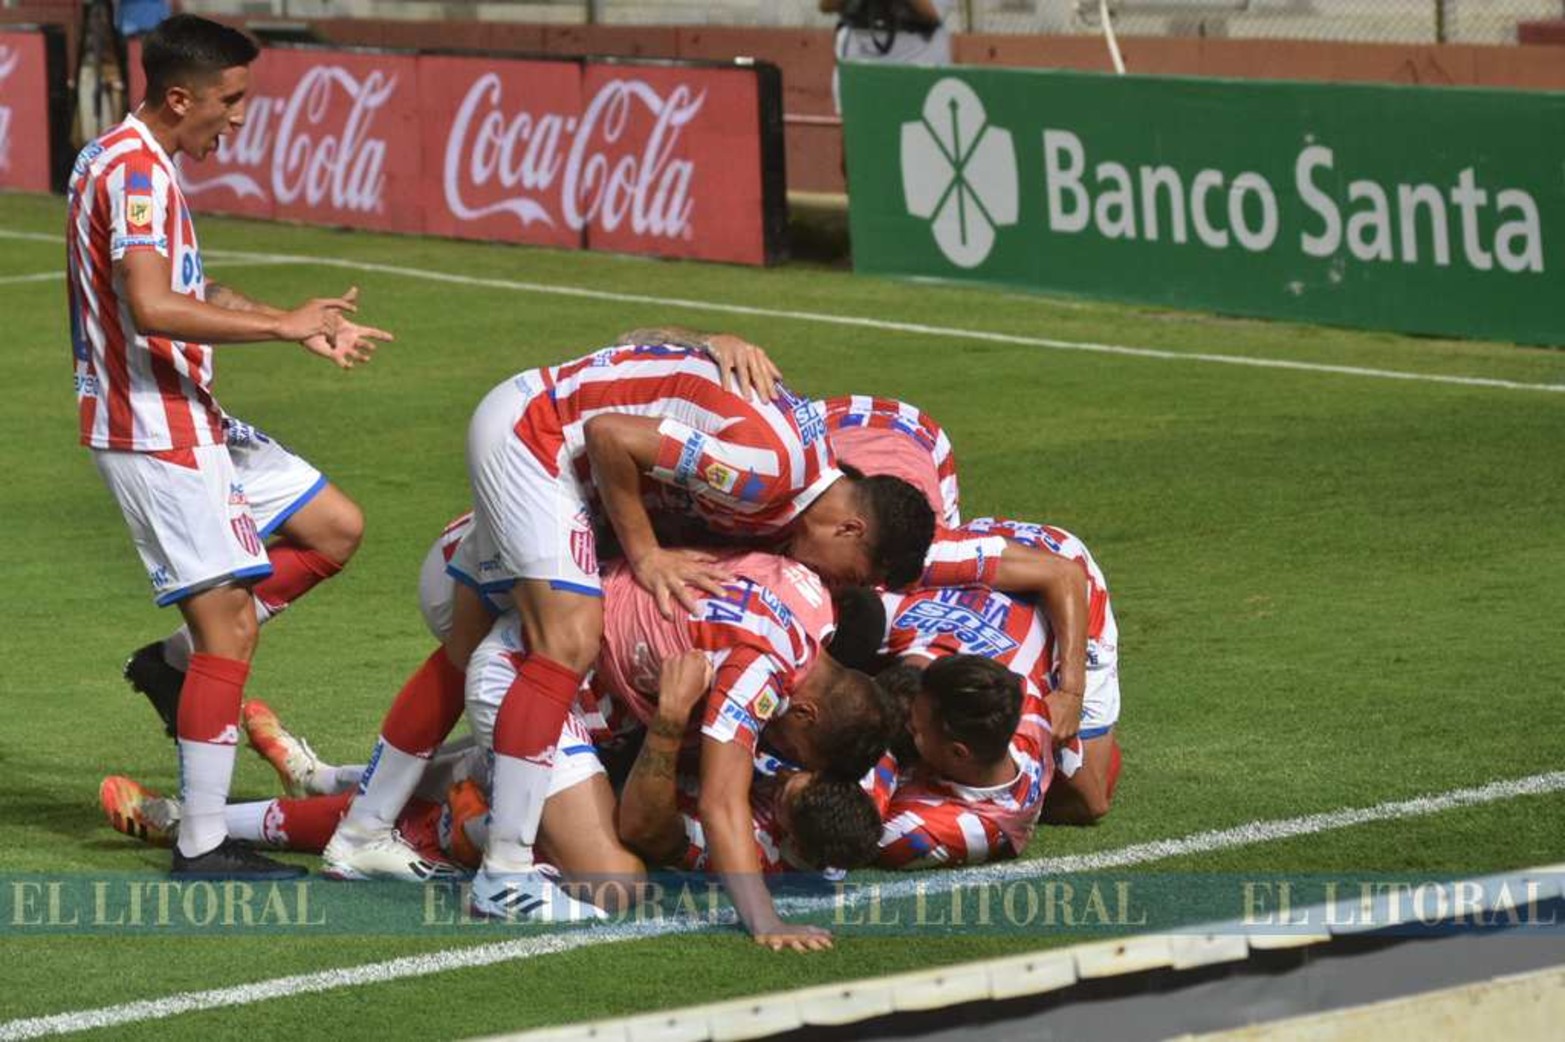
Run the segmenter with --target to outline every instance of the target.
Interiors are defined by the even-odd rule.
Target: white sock
[[[193,640],[188,626],[184,625],[162,641],[162,652],[165,662],[173,668],[182,672],[188,671],[189,661],[193,651]],[[276,614],[258,598],[252,598],[255,608],[258,624],[263,624]]]
[[[311,795],[335,795],[355,788],[360,784],[366,769],[365,764],[338,766],[325,766],[310,778],[309,791]]]
[[[358,785],[358,791],[342,823],[361,831],[384,831],[392,828],[424,773],[426,762],[424,758],[400,750],[382,736],[378,739],[370,760],[363,770]]]
[[[253,843],[272,842],[265,824],[268,814],[277,806],[277,800],[228,804],[225,813],[228,834],[236,839],[248,841]]]
[[[516,872],[530,870],[533,865],[532,851],[551,779],[553,752],[551,748],[547,762],[542,763],[496,753],[494,760],[493,793],[490,816],[489,841],[485,852],[484,865],[486,870],[497,872]]]
[[[217,847],[227,835],[225,812],[236,751],[236,744],[217,744],[179,739],[178,744],[181,772],[181,813],[178,848],[187,857],[199,855]]]

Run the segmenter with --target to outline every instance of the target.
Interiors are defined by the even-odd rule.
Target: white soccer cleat
[[[252,748],[272,765],[289,795],[295,797],[329,794],[331,790],[318,787],[317,782],[326,780],[335,769],[323,763],[306,741],[288,731],[270,707],[260,700],[252,699],[243,705],[242,716],[247,738]]]
[[[417,883],[460,878],[463,874],[457,867],[446,862],[429,859],[408,843],[396,829],[363,833],[345,823],[339,826],[322,853],[324,865],[322,871],[327,878],[346,881],[385,879]]]
[[[593,904],[573,898],[561,889],[548,871],[536,868],[516,873],[492,874],[482,867],[474,877],[471,886],[471,910],[477,916],[513,922],[556,923],[578,923],[608,920],[608,914]]]

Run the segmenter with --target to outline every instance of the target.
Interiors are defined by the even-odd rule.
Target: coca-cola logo
[[[577,232],[590,225],[609,233],[627,223],[635,234],[674,239],[691,237],[693,161],[674,157],[684,129],[699,113],[707,95],[681,83],[664,95],[641,80],[615,79],[605,84],[579,114],[505,110],[500,76],[490,71],[474,81],[458,109],[448,135],[444,158],[444,196],[451,213],[465,222],[507,212],[526,226],[539,222],[551,228],[560,223]],[[651,127],[640,149],[632,149],[625,139],[638,117]],[[492,185],[507,193],[497,201],[482,203],[468,201],[493,194]]]
[[[0,103],[0,170],[6,170],[10,168],[11,135],[10,131],[13,121],[13,111],[11,106]],[[11,45],[0,45],[0,95],[3,95],[5,82],[20,62],[20,53]]]
[[[226,167],[239,168],[200,180],[181,167],[182,188],[189,197],[216,190],[230,190],[242,199],[271,197],[280,204],[328,205],[334,209],[366,213],[383,211],[387,141],[370,135],[375,116],[397,89],[398,77],[374,69],[360,79],[340,66],[315,66],[302,76],[286,99],[258,94],[249,101],[244,125],[219,144],[218,159]],[[345,119],[337,116],[346,105]]]

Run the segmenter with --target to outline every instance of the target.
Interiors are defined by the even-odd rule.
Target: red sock
[[[237,744],[241,702],[250,667],[248,663],[198,652],[192,655],[181,689],[177,719],[177,734],[180,740],[226,745]]]
[[[437,648],[404,685],[385,718],[380,732],[383,738],[398,749],[416,756],[427,757],[449,735],[464,711],[464,692],[465,674],[451,663],[443,648]]]
[[[1106,775],[1105,792],[1108,797],[1112,798],[1119,778],[1122,764],[1121,751],[1116,739],[1110,739],[1114,742],[1111,747],[1110,759]]]
[[[517,674],[502,702],[495,724],[494,749],[497,754],[536,761],[556,743],[584,676],[537,653],[531,653],[519,658]]]
[[[329,841],[353,797],[352,790],[339,794],[298,799],[280,799],[276,801],[277,820],[275,827],[270,813],[264,827],[270,840],[273,836],[290,850],[319,854]]]
[[[327,556],[285,540],[269,546],[268,557],[273,569],[272,574],[255,585],[251,592],[275,615],[320,583],[332,577],[342,570],[342,565]]]

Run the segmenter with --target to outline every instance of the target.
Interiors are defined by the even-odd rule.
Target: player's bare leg
[[[399,837],[394,825],[421,780],[430,757],[460,719],[464,706],[463,689],[467,661],[493,621],[475,591],[458,583],[453,598],[452,629],[443,646],[436,648],[404,685],[387,714],[353,802],[324,850],[324,873],[331,878],[346,880],[389,878],[418,882],[427,878],[426,858]]]
[[[491,824],[482,866],[473,883],[473,906],[478,913],[502,918],[575,919],[598,912],[571,900],[536,870],[533,854],[550,782],[557,739],[586,674],[598,654],[603,632],[602,597],[556,588],[546,580],[523,579],[512,588],[527,653],[519,658],[514,678],[505,693],[495,721]]]
[[[252,588],[256,624],[263,625],[323,581],[335,576],[354,555],[362,539],[365,524],[360,508],[336,486],[327,483],[278,527],[278,537],[268,546],[267,555],[274,571]],[[123,674],[133,687],[147,696],[165,723],[165,732],[174,735],[179,693],[194,645],[188,624],[163,640],[138,649],[127,663]]]
[[[177,876],[240,876],[254,878],[286,878],[302,875],[304,870],[275,862],[228,840],[225,812],[237,745],[243,690],[258,635],[251,593],[247,587],[229,585],[201,591],[180,602],[180,609],[191,632],[194,648],[181,692],[177,724],[181,785],[179,835],[174,849],[172,873]]]
[[[1082,766],[1069,778],[1057,773],[1046,796],[1041,816],[1046,823],[1065,825],[1093,825],[1109,812],[1118,775],[1120,758],[1116,734],[1112,731],[1101,737],[1082,742]]]
[[[642,861],[619,842],[616,831],[614,794],[605,774],[599,774],[548,797],[541,821],[538,846],[567,880],[564,890],[610,913],[622,912],[635,903],[646,873]]]

